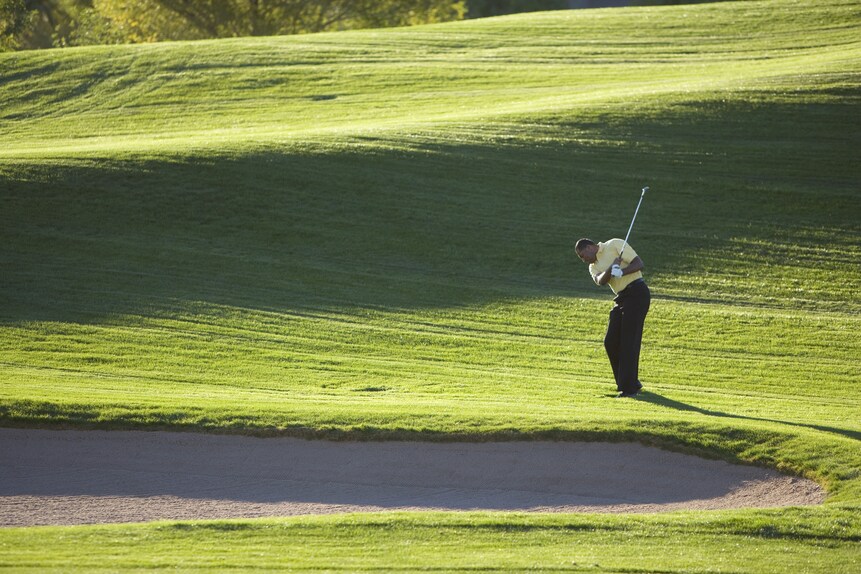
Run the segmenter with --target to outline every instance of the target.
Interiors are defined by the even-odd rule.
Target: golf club
[[[649,190],[648,186],[642,188],[641,195],[629,228],[624,241],[623,247],[620,253],[619,257],[621,258],[624,251],[627,246],[628,239],[630,235],[632,229],[645,193]]]

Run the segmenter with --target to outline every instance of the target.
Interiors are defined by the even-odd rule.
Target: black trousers
[[[624,392],[635,392],[642,387],[638,377],[639,358],[644,324],[650,305],[650,291],[644,280],[639,279],[617,294],[614,300],[614,306],[610,312],[604,344],[611,365],[618,390]]]

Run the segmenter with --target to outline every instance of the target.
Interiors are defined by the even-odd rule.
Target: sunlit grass
[[[131,571],[164,571],[199,572],[244,570],[287,571],[478,571],[653,572],[770,572],[849,573],[858,569],[857,541],[861,530],[857,513],[836,509],[826,511],[792,510],[725,512],[648,516],[560,516],[509,514],[419,514],[397,513],[273,520],[166,523],[69,528],[11,529],[0,531],[0,560],[9,565],[29,564],[41,569],[75,572]],[[83,557],[79,548],[90,548],[94,551]],[[16,562],[6,562],[11,554]]]

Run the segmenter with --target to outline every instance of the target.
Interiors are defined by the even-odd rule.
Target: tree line
[[[520,12],[569,8],[579,4],[568,0],[0,0],[0,51],[97,44],[134,43],[248,36],[265,36],[363,28],[401,26],[499,15]],[[704,0],[631,0],[632,5],[700,2]]]
[[[0,49],[26,49],[97,44],[132,43],[246,36],[262,36],[374,27],[400,26],[462,19],[466,12],[465,0],[0,0]]]

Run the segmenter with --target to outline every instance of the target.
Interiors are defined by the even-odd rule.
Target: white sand
[[[807,505],[822,503],[825,493],[816,483],[767,470],[668,452],[636,444],[547,442],[451,443],[391,442],[336,442],[159,432],[60,431],[0,429],[0,526],[134,522],[167,519],[209,519],[391,510],[496,510],[562,512],[654,512],[687,509],[713,509]]]

